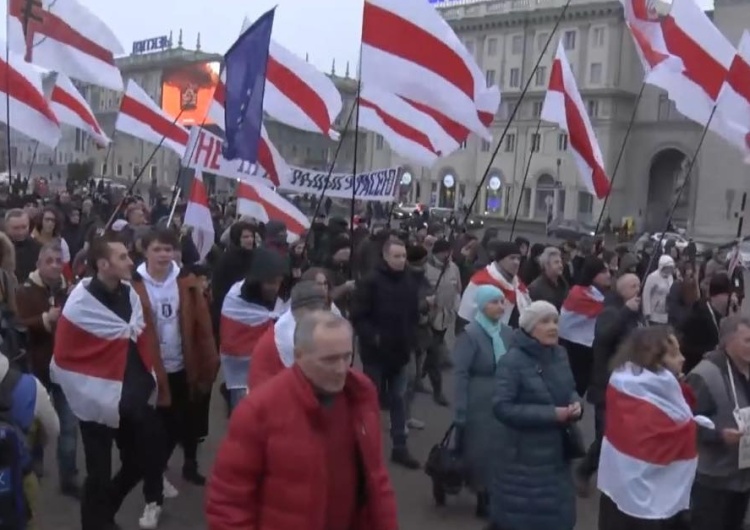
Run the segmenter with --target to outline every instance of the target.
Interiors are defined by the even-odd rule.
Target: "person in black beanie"
[[[713,275],[710,280],[708,290],[708,300],[699,300],[691,307],[687,317],[678,328],[681,345],[681,350],[685,359],[683,370],[686,374],[699,363],[705,354],[715,349],[719,341],[719,327],[722,319],[729,314],[733,314],[739,311],[739,306],[736,294],[734,294],[731,280],[726,272],[721,272]]]
[[[580,284],[573,287],[570,291],[562,307],[559,322],[559,333],[560,343],[567,351],[570,367],[576,383],[576,392],[583,398],[588,389],[591,379],[593,367],[593,347],[596,320],[604,308],[604,299],[611,286],[611,273],[604,261],[594,256],[587,256],[583,262],[579,277]]]

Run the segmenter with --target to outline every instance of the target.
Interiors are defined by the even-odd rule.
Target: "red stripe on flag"
[[[280,186],[280,177],[271,151],[271,147],[265,139],[261,137],[259,142],[258,151],[258,163],[266,172],[269,180],[276,186]]]
[[[312,120],[322,133],[327,134],[331,125],[328,110],[322,98],[303,80],[287,67],[269,56],[267,67],[267,81],[274,85],[277,89],[298,106]]]
[[[82,119],[87,124],[98,134],[103,134],[95,118],[79,100],[58,86],[54,86],[51,96],[51,100],[64,106],[69,109]]]
[[[124,93],[121,105],[120,111],[125,114],[153,129],[156,133],[182,145],[187,145],[189,137],[188,132],[174,122],[166,119],[142,103]]]
[[[44,97],[29,80],[2,59],[0,59],[0,91],[10,95],[10,97],[35,110],[44,116],[53,123],[59,124],[57,117],[53,113]]]
[[[89,39],[50,10],[40,8],[32,10],[32,15],[29,19],[28,30],[32,35],[27,35],[27,42],[32,45],[31,52],[33,52],[34,35],[39,35],[41,39],[47,37],[63,44],[79,50],[83,53],[113,66],[115,65],[113,53],[108,49]],[[16,17],[22,25],[26,8],[29,2],[25,0],[9,0],[9,12],[10,16]],[[53,2],[50,9],[55,7]],[[41,18],[40,21],[32,17]],[[33,55],[27,58],[32,59]]]
[[[56,328],[54,351],[54,359],[58,366],[65,370],[83,375],[114,381],[122,382],[125,370],[129,340],[125,339],[107,340],[97,336],[83,329],[62,315]]]
[[[629,25],[630,30],[633,37],[644,58],[648,64],[650,68],[653,68],[668,58],[668,56],[655,50],[648,39],[641,30],[637,28],[633,25]]]
[[[362,43],[418,65],[437,74],[455,86],[473,100],[475,87],[473,75],[461,56],[456,53],[452,48],[417,25],[400,17],[394,13],[373,5],[366,1],[364,6]]]
[[[384,123],[398,135],[411,141],[438,155],[428,136],[421,131],[387,113],[375,104],[365,99],[360,98],[360,106],[371,109],[381,118]]]
[[[225,87],[223,81],[219,80],[216,85],[213,98],[222,108],[225,108]]]
[[[236,191],[238,200],[243,199],[260,204],[264,209],[269,219],[271,220],[283,222],[286,226],[289,232],[299,235],[307,229],[297,221],[294,217],[290,216],[287,212],[273,204],[263,199],[251,185],[239,181]]]
[[[750,65],[738,53],[734,58],[729,70],[727,77],[727,83],[741,96],[750,104]]]
[[[494,113],[482,111],[479,111],[478,114],[480,122],[487,127],[488,127],[493,123],[494,119]]]
[[[727,74],[726,68],[687,34],[682,29],[670,15],[662,21],[663,34],[667,47],[670,53],[680,58],[684,65],[683,75],[698,85],[715,101],[719,94]]]
[[[557,59],[553,62],[548,90],[560,92],[564,96],[566,119],[570,144],[592,169],[592,180],[595,192],[598,198],[603,198],[609,193],[610,185],[608,177],[595,158],[592,142],[588,135],[587,128],[576,104],[566,91],[563,78],[561,61]]]
[[[189,201],[197,204],[202,205],[207,207],[209,203],[207,190],[204,183],[201,178],[194,178],[192,184],[190,192]]]
[[[673,462],[691,459],[697,457],[697,428],[695,422],[691,420],[681,423],[676,422],[656,405],[644,400],[626,394],[609,385],[606,394],[606,402],[605,435],[609,442],[620,452],[634,459],[656,465],[667,465]]]
[[[253,350],[259,339],[268,328],[273,325],[274,321],[270,318],[262,324],[255,326],[250,326],[237,321],[222,314],[220,321],[220,345],[221,353],[227,355],[235,357],[250,357]]]
[[[454,121],[435,109],[423,104],[407,98],[402,98],[413,107],[431,117],[445,130],[448,135],[459,143],[463,142],[468,138],[470,131],[458,123]]]
[[[596,318],[602,311],[604,307],[603,301],[595,300],[589,291],[589,288],[576,285],[570,291],[564,302],[562,307],[567,310],[590,318]]]

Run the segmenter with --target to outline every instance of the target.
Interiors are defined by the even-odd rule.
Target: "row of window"
[[[111,176],[124,177],[123,164],[119,161],[115,166],[114,174],[110,175],[109,172],[109,165],[105,162],[101,164],[101,176],[106,177]],[[158,175],[158,167],[153,164],[149,166],[147,174],[150,179],[157,179]],[[141,167],[135,163],[131,169],[130,177],[136,177],[140,173]]]
[[[509,69],[507,87],[503,86],[503,79],[497,80],[496,70],[492,69],[486,70],[486,81],[488,86],[492,86],[498,83],[501,88],[521,88],[521,71],[520,67],[513,67]],[[601,85],[603,82],[603,63],[599,62],[592,62],[589,66],[587,79],[588,85]],[[534,87],[546,87],[548,83],[548,66],[539,66],[535,72],[534,83]],[[575,63],[569,63],[574,76],[576,75]]]
[[[589,44],[592,49],[599,49],[605,47],[606,37],[606,26],[597,26],[591,28],[589,32]],[[565,50],[571,51],[576,49],[578,37],[578,30],[573,29],[563,31],[562,36],[563,46]],[[524,34],[517,34],[510,37],[510,51],[512,55],[522,55],[525,51]],[[496,37],[489,37],[486,41],[486,53],[488,57],[494,57],[498,55],[499,51],[499,39]],[[536,51],[541,51],[545,46],[549,37],[549,32],[540,31],[536,33],[534,40]],[[474,56],[476,52],[475,45],[475,40],[466,40],[464,44],[468,51]]]

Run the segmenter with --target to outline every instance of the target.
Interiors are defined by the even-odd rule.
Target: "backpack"
[[[13,403],[13,392],[22,376],[21,372],[10,368],[0,385],[0,530],[24,530],[30,516],[29,508],[24,495],[23,481],[30,465],[31,455],[26,441],[26,437],[13,419],[12,415]]]

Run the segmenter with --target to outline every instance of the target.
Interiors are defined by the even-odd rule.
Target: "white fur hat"
[[[535,326],[542,320],[550,316],[558,316],[559,314],[555,306],[548,302],[540,300],[531,303],[526,309],[521,312],[519,319],[519,327],[528,333],[531,333]]]

